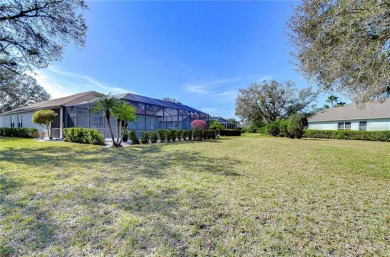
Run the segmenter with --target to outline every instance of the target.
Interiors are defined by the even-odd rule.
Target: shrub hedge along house
[[[63,129],[75,127],[98,129],[107,139],[111,136],[103,113],[90,112],[93,102],[96,97],[97,92],[90,91],[65,97],[41,102],[0,114],[0,127],[9,128],[35,128],[43,132],[43,127],[31,122],[33,113],[38,110],[51,109],[57,113],[56,121],[52,125],[53,138],[64,138]],[[141,132],[148,131],[156,131],[160,129],[177,129],[186,130],[191,129],[191,122],[196,119],[208,121],[210,115],[185,105],[152,98],[129,93],[112,96],[125,101],[134,107],[137,115],[137,120],[128,124],[128,129],[136,131],[139,137]],[[115,117],[111,117],[111,125],[116,138],[117,129]]]
[[[310,130],[351,130],[374,131],[379,131],[390,130],[390,99],[387,99],[383,102],[370,102],[361,107],[354,103],[352,103],[343,107],[335,107],[323,110],[317,113],[308,119],[309,127]]]

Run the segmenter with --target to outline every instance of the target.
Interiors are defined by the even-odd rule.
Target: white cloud
[[[97,91],[106,94],[110,92],[114,94],[124,93],[129,91],[123,88],[117,87],[110,85],[105,84],[98,81],[91,77],[81,74],[60,70],[59,68],[52,66],[48,68],[43,70],[39,70],[35,72],[35,77],[39,85],[45,88],[51,95],[54,98],[62,97],[82,92],[91,91]]]

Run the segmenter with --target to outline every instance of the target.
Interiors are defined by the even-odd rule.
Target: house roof
[[[126,93],[124,94],[114,95],[114,97],[126,100],[133,102],[140,102],[148,104],[162,107],[166,108],[170,108],[182,110],[201,114],[206,114],[206,113],[183,104],[180,104],[167,101],[153,98],[139,95],[130,93]]]
[[[352,120],[367,119],[373,119],[390,118],[390,99],[387,99],[383,102],[370,102],[361,107],[354,103],[349,104],[343,107],[336,107],[328,109],[325,109],[317,113],[308,119],[309,122],[332,121]]]
[[[0,115],[4,115],[24,112],[33,111],[40,109],[56,108],[56,107],[73,105],[88,101],[93,99],[97,97],[96,96],[97,92],[93,91],[87,91],[89,92],[80,93],[68,96],[49,100],[40,102],[24,107],[19,108],[6,112],[0,114]]]
[[[229,121],[221,117],[210,117],[211,122],[212,121],[215,120],[219,122],[220,123],[229,123]]]
[[[2,113],[0,115],[5,115],[33,111],[41,109],[57,108],[61,106],[65,106],[76,105],[83,103],[87,103],[96,98],[97,92],[93,91],[81,93],[65,97],[39,102],[28,106],[15,109],[14,110]],[[143,96],[138,95],[130,93],[126,93],[124,94],[114,95],[114,97],[132,102],[140,102],[161,107],[167,108],[171,108],[194,113],[205,114],[205,113],[193,108],[186,105],[174,103],[166,101]],[[143,114],[145,112],[142,110],[137,113]]]

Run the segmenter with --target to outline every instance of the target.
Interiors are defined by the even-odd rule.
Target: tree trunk
[[[47,128],[48,136],[50,140],[52,140],[52,136],[50,132],[50,125],[48,124],[46,124]]]
[[[120,134],[121,130],[120,126],[121,120],[119,119],[117,119],[117,144],[121,145],[119,144],[121,144],[120,142],[121,132]]]
[[[118,145],[115,141],[113,133],[111,126],[110,119],[110,114],[107,110],[105,114],[107,120],[107,124],[108,124],[112,140],[113,144],[113,146],[118,147]]]

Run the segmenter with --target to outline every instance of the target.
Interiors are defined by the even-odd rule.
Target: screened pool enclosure
[[[176,129],[187,130],[191,128],[191,122],[196,119],[208,121],[210,115],[185,105],[152,98],[128,93],[125,94],[115,95],[116,98],[125,100],[130,105],[134,106],[137,116],[137,120],[133,122],[128,122],[128,130],[136,130],[138,137],[142,131],[156,131],[160,129]],[[102,113],[90,112],[90,108],[93,106],[93,102],[86,102],[75,105],[64,106],[64,127],[73,127],[94,128],[99,130],[106,138],[110,138],[110,132],[105,118]],[[111,117],[111,126],[116,137],[117,132],[117,123],[115,117]]]

